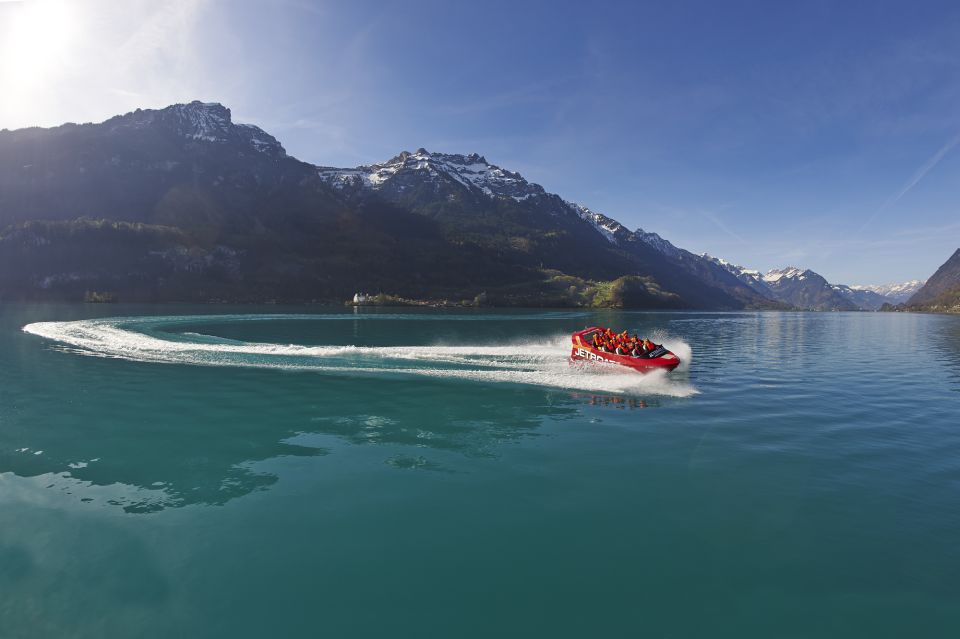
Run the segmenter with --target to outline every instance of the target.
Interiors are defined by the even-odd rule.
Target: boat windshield
[[[592,343],[595,336],[597,335],[598,331],[592,331],[581,335],[581,340],[585,343]]]

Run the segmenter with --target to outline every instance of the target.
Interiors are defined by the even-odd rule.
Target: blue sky
[[[635,226],[659,233],[677,245],[763,270],[788,264],[811,268],[837,283],[878,283],[928,277],[960,244],[960,4],[931,2],[676,3],[488,2],[341,2],[213,0],[30,0],[0,3],[0,90],[0,128],[102,120],[116,113],[194,99],[222,102],[233,110],[235,120],[256,123],[278,137],[292,155],[318,164],[350,166],[384,160],[404,149],[480,153],[555,192]]]

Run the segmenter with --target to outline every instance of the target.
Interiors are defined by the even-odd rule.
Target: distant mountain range
[[[923,284],[919,281],[872,287],[831,284],[823,277],[811,270],[790,266],[780,269],[773,269],[764,274],[756,270],[750,269],[704,254],[705,258],[721,266],[755,291],[764,296],[803,310],[831,311],[878,310],[886,303],[894,303],[901,298],[905,291],[913,291]]]
[[[894,283],[882,285],[866,285],[852,286],[851,289],[866,291],[875,293],[893,302],[905,302],[925,284],[925,280],[915,280],[917,279],[901,283]]]
[[[657,308],[873,310],[906,290],[832,285],[812,271],[789,268],[761,275],[707,255],[695,255],[642,228],[631,231],[614,219],[564,199],[479,156],[406,151],[381,164],[351,168],[319,167],[291,158],[276,139],[256,126],[233,123],[230,110],[220,104],[195,102],[154,110],[139,110],[98,123],[0,132],[0,299],[109,299],[157,301],[328,301],[349,299],[356,291],[381,292],[406,297],[511,305]]]

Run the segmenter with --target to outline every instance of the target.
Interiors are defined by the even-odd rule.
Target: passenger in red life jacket
[[[595,345],[597,349],[603,352],[609,352],[607,340],[602,336],[598,336],[600,337],[596,338]]]
[[[609,352],[609,348],[607,339],[603,335],[599,335],[595,343],[595,347],[599,350],[603,352]]]

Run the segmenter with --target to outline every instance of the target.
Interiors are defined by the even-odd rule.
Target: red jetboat
[[[643,372],[658,369],[669,371],[677,367],[680,363],[680,359],[673,353],[662,346],[658,346],[646,356],[636,357],[629,355],[620,355],[599,350],[593,347],[593,338],[595,333],[603,332],[607,329],[600,327],[591,327],[571,334],[572,346],[571,359],[593,361],[606,364],[619,364]]]

